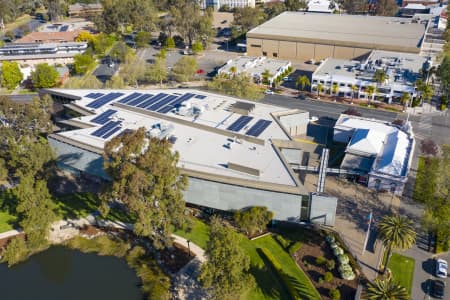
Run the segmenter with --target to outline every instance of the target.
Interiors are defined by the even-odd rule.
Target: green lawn
[[[97,196],[91,193],[75,193],[66,195],[56,198],[55,202],[57,206],[57,213],[59,217],[65,218],[69,218],[73,219],[85,217],[90,214],[98,210],[99,200]],[[106,219],[113,221],[120,221],[128,223],[134,223],[134,219],[127,214],[123,211],[118,209],[111,209]]]
[[[320,296],[313,286],[306,274],[298,267],[294,261],[271,236],[266,236],[253,241],[243,238],[241,244],[242,248],[247,252],[251,260],[251,272],[257,283],[257,287],[246,292],[241,298],[244,299],[290,299],[290,296],[275,272],[266,264],[258,253],[257,249],[263,247],[269,250],[276,258],[283,267],[284,271],[289,274],[297,287],[301,299],[320,299]],[[192,231],[188,232],[181,230],[174,232],[177,234],[191,240],[202,248],[205,248],[208,236],[208,226],[204,223],[196,219],[193,219]]]
[[[8,231],[14,229],[13,226],[14,222],[16,221],[16,217],[9,214],[8,212],[4,211],[0,211],[0,233]]]
[[[394,279],[407,289],[410,294],[411,292],[414,272],[415,262],[413,258],[408,257],[395,253],[393,253],[389,262],[388,267],[391,271]]]

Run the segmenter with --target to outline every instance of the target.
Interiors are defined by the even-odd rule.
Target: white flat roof
[[[91,116],[85,116],[73,119],[79,122],[93,125],[94,127],[61,132],[57,134],[103,150],[105,142],[118,135],[127,129],[137,129],[144,126],[152,136],[173,136],[177,139],[173,144],[173,150],[179,152],[180,157],[179,166],[191,170],[244,179],[290,186],[298,186],[294,179],[273,145],[271,139],[289,140],[290,139],[270,114],[286,110],[277,107],[191,89],[155,90],[85,90],[49,89],[58,93],[82,97],[72,103],[96,113]],[[173,95],[173,99],[190,93],[196,95],[183,102],[181,108],[162,113],[153,112],[149,115],[149,110],[130,105],[123,104],[118,106],[117,102],[134,93],[148,94],[155,95],[162,94]],[[229,127],[236,121],[243,116],[230,110],[231,105],[238,101],[255,104],[254,109],[248,115],[249,122],[241,128],[237,128],[236,133],[250,139],[237,138],[234,142],[232,137],[223,134],[232,132]],[[115,110],[109,121],[120,121],[121,129],[105,139],[91,134],[103,126],[91,121],[107,110]],[[98,108],[92,108],[88,106],[96,100],[85,96],[94,93],[110,94],[115,92],[124,94]],[[266,120],[271,122],[268,126],[257,138],[265,142],[261,143],[252,142],[248,131],[260,120]],[[227,167],[228,162],[259,170],[259,176],[233,170]],[[193,116],[193,111],[202,113]]]

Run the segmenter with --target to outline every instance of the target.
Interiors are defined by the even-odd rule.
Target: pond
[[[139,285],[140,281],[132,269],[128,267],[125,260],[110,256],[99,256],[95,254],[81,252],[63,247],[57,246],[31,257],[26,261],[10,268],[5,264],[0,264],[0,300],[25,300],[34,299],[57,300],[100,300],[104,299],[111,300],[141,300],[142,296]]]

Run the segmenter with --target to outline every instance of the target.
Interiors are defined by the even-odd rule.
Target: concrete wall
[[[355,59],[369,54],[372,49],[368,49],[333,45],[290,41],[289,41],[255,38],[248,37],[247,40],[247,54],[250,56],[261,56],[265,54],[268,57],[274,57],[274,52],[277,58],[304,61],[311,60],[309,59],[321,60],[330,57],[345,59]]]
[[[330,196],[321,194],[311,193],[310,200],[310,221],[314,223],[330,226],[334,226],[337,204],[338,198]]]
[[[270,210],[274,212],[274,218],[278,220],[293,221],[299,221],[302,196],[261,190],[215,182],[189,177],[189,186],[184,196],[186,201],[190,203],[202,206],[211,207],[222,210],[237,210],[251,206],[265,206]]]

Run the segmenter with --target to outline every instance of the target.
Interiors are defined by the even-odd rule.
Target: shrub
[[[7,247],[3,252],[2,262],[7,262],[8,266],[10,267],[28,258],[29,252],[26,243],[23,238],[24,237],[14,237],[10,242]]]
[[[289,292],[292,298],[296,300],[300,300],[300,297],[299,297],[295,287],[289,277],[283,270],[281,266],[278,261],[276,261],[272,254],[265,248],[261,248],[259,249],[263,255],[267,259],[278,274],[280,278],[281,278],[283,283]]]
[[[337,248],[338,247],[337,243],[334,242],[330,244],[330,248],[333,249]]]
[[[339,247],[337,247],[333,249],[333,252],[336,257],[339,255],[343,254],[343,249]]]
[[[307,267],[308,269],[309,265],[308,262],[305,260],[304,259],[303,263],[306,269]]]
[[[283,238],[282,236],[277,234],[277,235],[274,236],[276,241],[282,246],[285,250],[288,249],[291,243],[291,242]]]
[[[294,243],[289,247],[288,251],[290,255],[293,255],[301,248],[302,244],[301,242],[296,242]]]
[[[333,276],[331,272],[326,272],[324,276],[324,280],[327,282],[331,282],[333,280]]]
[[[326,266],[329,271],[332,271],[335,267],[335,261],[332,259],[331,259],[327,261]]]
[[[318,256],[316,259],[316,264],[319,265],[323,265],[328,261],[322,256]]]
[[[334,300],[339,300],[341,299],[341,295],[339,290],[337,289],[332,289],[329,294],[330,298]]]
[[[319,285],[320,284],[323,284],[324,280],[321,276],[318,280]]]
[[[342,255],[338,255],[338,257],[337,258],[340,264],[348,264],[349,262],[349,257],[347,255],[343,254]]]
[[[198,54],[202,51],[204,50],[203,46],[201,42],[200,42],[197,41],[192,44],[192,51],[194,54]]]
[[[335,239],[333,235],[329,234],[330,235],[327,235],[325,239],[326,239],[326,240],[329,244],[333,244],[335,241]]]
[[[175,48],[175,42],[173,38],[172,37],[168,37],[165,41],[164,45],[167,49],[171,49]]]

